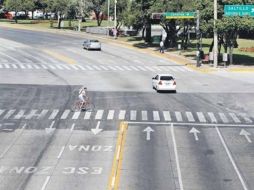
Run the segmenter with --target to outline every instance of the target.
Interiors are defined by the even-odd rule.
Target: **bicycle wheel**
[[[80,111],[80,103],[81,102],[77,101],[72,105],[71,110],[74,112]]]
[[[93,103],[89,102],[84,106],[83,110],[84,109],[86,111],[94,111],[95,107]]]

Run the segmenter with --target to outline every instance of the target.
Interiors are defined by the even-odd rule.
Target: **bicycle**
[[[84,111],[82,110],[87,111],[93,111],[95,107],[93,103],[92,103],[88,97],[87,98],[83,104],[83,102],[79,100],[75,101],[76,102],[73,104],[71,109],[73,109],[71,110],[75,112],[80,111]]]

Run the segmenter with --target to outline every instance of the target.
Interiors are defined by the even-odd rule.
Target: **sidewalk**
[[[196,64],[196,60],[194,60],[190,59],[178,54],[171,52],[160,53],[158,47],[149,47],[141,49],[141,48],[134,47],[134,43],[124,41],[119,39],[115,39],[111,37],[81,32],[61,29],[62,30],[47,28],[49,29],[43,28],[34,28],[29,26],[25,26],[20,24],[16,24],[6,23],[0,22],[0,26],[9,28],[18,29],[29,30],[41,32],[48,32],[58,34],[71,36],[80,38],[95,37],[105,42],[120,46],[129,47],[127,48],[133,49],[137,51],[148,53],[154,56],[166,58],[174,63],[184,65],[193,70],[203,73],[209,73],[218,71],[237,72],[254,72],[254,66],[238,66],[240,65],[229,66],[221,68],[222,67],[215,68],[207,64],[202,64],[201,67],[197,67]]]

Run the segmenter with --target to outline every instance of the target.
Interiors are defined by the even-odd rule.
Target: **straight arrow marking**
[[[201,132],[194,127],[192,127],[192,128],[189,132],[189,133],[193,133],[194,136],[196,141],[200,140],[199,139],[197,134]]]
[[[142,131],[145,132],[146,132],[146,139],[148,142],[151,138],[151,132],[154,132],[154,130],[149,126]]]
[[[252,143],[252,141],[249,136],[251,135],[249,132],[244,129],[242,129],[240,133],[241,136],[244,136],[249,143]]]
[[[99,129],[100,124],[100,120],[99,122],[98,120],[96,128],[91,129],[91,130],[94,134],[95,135],[96,135],[102,131],[102,129]]]
[[[55,130],[57,128],[53,128],[54,123],[55,125],[55,120],[54,122],[53,120],[49,128],[45,128],[46,133],[48,134]]]

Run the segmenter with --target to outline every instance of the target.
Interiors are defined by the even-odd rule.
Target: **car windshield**
[[[165,81],[173,80],[173,77],[171,76],[162,76],[161,75],[160,80],[167,80]]]

